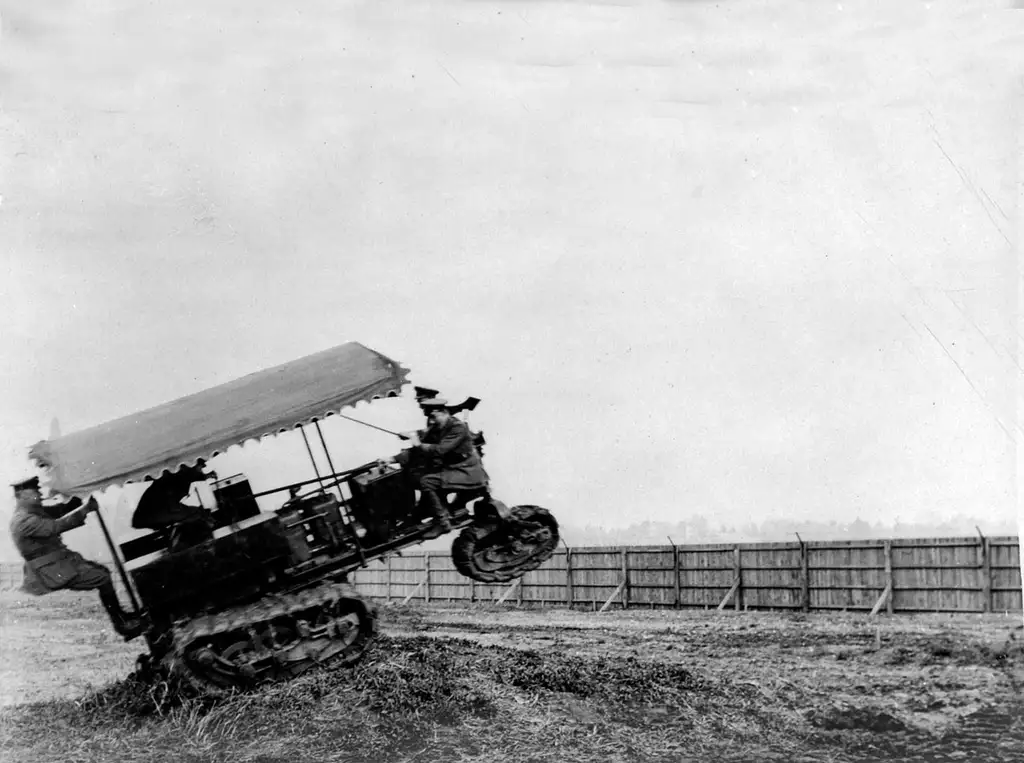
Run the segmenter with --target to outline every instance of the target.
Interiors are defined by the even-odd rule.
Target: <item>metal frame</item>
[[[322,489],[326,490],[312,451],[308,438],[302,425],[299,425],[298,428],[301,434],[313,467],[314,471]]]
[[[296,425],[301,434],[315,474],[315,478],[273,488],[253,494],[253,499],[318,482],[324,492],[333,487],[337,489],[340,504],[344,508],[346,501],[341,485],[346,476],[369,466],[372,462],[341,472],[336,472],[330,452],[318,420],[314,422],[331,473],[326,478],[333,481],[325,484],[325,476],[321,474],[308,438],[303,425]],[[115,542],[99,508],[97,508],[96,514],[106,543],[119,576],[128,594],[135,616],[143,613],[143,607],[135,590],[134,581],[122,561],[118,546]],[[362,565],[366,565],[366,550],[352,526],[346,511],[346,525]]]
[[[319,421],[314,421],[314,424],[327,460],[328,466],[333,474],[336,473],[331,456],[321,429]],[[340,481],[336,481],[335,485],[338,491],[339,500],[344,503],[345,499],[341,487]]]
[[[111,534],[102,515],[101,510],[97,506],[96,514],[103,534],[109,549],[116,568],[127,591],[135,614],[141,613],[142,608],[135,591],[133,582],[129,576],[121,560],[118,547],[114,543]]]

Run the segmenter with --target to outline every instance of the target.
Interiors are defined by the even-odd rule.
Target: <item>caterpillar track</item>
[[[217,696],[248,689],[260,683],[288,679],[317,666],[352,664],[362,657],[376,632],[376,610],[348,583],[325,583],[293,593],[268,595],[258,601],[176,624],[172,630],[172,647],[162,662],[170,672],[183,677],[202,693]]]
[[[538,567],[551,557],[559,542],[558,523],[547,509],[531,505],[524,505],[511,508],[508,520],[493,524],[473,524],[463,530],[453,543],[451,552],[454,565],[462,575],[484,583],[499,583],[511,581]]]

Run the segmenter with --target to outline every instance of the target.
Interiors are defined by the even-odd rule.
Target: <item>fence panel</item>
[[[617,548],[580,548],[572,550],[574,600],[579,604],[598,608],[614,595],[622,582],[622,551]]]
[[[735,545],[715,544],[705,546],[685,545],[679,548],[680,590],[680,606],[685,607],[717,607],[733,585],[736,571],[735,558]]]
[[[802,567],[800,544],[780,544],[746,545],[740,547],[740,563],[743,606],[753,608],[797,608],[802,606]]]
[[[1021,609],[1021,575],[1019,546],[1015,539],[995,538],[989,540],[990,554],[991,594],[991,611],[1013,611]]]
[[[887,586],[885,571],[885,547],[883,541],[862,541],[858,542],[811,542],[807,543],[810,608],[828,610],[842,609],[857,610],[871,610]]]
[[[392,597],[401,600],[410,595],[421,600],[425,600],[426,592],[421,584],[425,576],[424,556],[421,554],[400,556],[394,555],[390,557],[392,565]]]
[[[942,539],[902,539],[893,542],[894,608],[899,611],[958,611],[983,612],[982,545],[979,538],[946,538]]]
[[[473,599],[472,581],[459,573],[455,568],[450,556],[447,552],[427,552],[430,559],[430,600],[441,602],[469,602]]]
[[[516,600],[525,603],[550,604],[557,605],[566,603],[567,599],[566,570],[566,554],[563,550],[558,552],[546,563],[537,569],[529,572],[524,577],[519,591],[520,597]]]
[[[665,547],[654,546],[650,547],[634,547],[625,549],[627,567],[629,574],[627,599],[629,606],[674,606],[676,591],[675,577],[676,573],[674,548],[670,546]]]

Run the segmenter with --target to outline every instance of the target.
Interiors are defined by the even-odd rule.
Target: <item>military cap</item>
[[[34,477],[25,478],[12,483],[10,483],[15,493],[23,490],[32,489],[39,490],[39,477],[32,476]]]
[[[423,410],[427,410],[441,408],[448,408],[448,402],[446,399],[438,397],[434,397],[432,398],[426,399],[419,401],[419,405]]]
[[[414,389],[416,400],[421,401],[433,398],[440,394],[439,390],[419,386],[415,386]]]

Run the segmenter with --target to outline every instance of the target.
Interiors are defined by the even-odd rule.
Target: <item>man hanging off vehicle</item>
[[[487,488],[488,477],[475,446],[468,425],[450,413],[446,400],[439,398],[420,400],[420,406],[428,417],[428,429],[402,435],[411,442],[412,448],[403,451],[391,460],[404,468],[421,492],[420,506],[424,515],[429,514],[435,517],[445,532],[453,529],[443,496],[449,492]]]
[[[142,627],[140,621],[129,616],[120,605],[108,568],[103,565],[89,561],[67,547],[61,537],[63,533],[83,525],[88,514],[97,510],[98,506],[93,496],[84,504],[77,497],[60,504],[47,506],[43,503],[38,478],[33,477],[12,484],[17,506],[10,523],[10,531],[16,547],[25,561],[23,590],[33,595],[42,595],[59,590],[96,590],[118,633],[127,639],[138,635]]]

